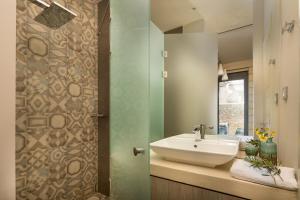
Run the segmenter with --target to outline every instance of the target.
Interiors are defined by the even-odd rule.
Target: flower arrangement
[[[275,137],[276,133],[275,131],[271,131],[269,128],[257,128],[256,130],[256,134],[261,142],[266,142],[267,140],[271,140]]]
[[[261,175],[266,176],[270,176],[272,177],[275,184],[276,184],[276,181],[275,176],[279,176],[279,178],[283,181],[282,177],[280,176],[281,172],[280,168],[275,164],[272,161],[265,159],[253,156],[249,156],[243,159],[251,164],[251,167],[259,169],[264,169],[267,171]]]
[[[247,143],[251,144],[256,147],[259,148],[260,146],[260,140],[256,139],[251,139],[251,140],[247,142]]]
[[[273,138],[275,137],[276,133],[276,132],[271,130],[268,128],[260,128],[256,129],[256,134],[260,140],[259,155],[260,158],[265,159],[271,161],[275,166],[277,163],[277,144],[273,142]]]

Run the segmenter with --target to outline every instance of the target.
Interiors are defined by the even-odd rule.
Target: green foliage
[[[271,176],[276,184],[275,175],[279,176],[282,181],[283,181],[282,177],[280,175],[281,171],[276,164],[275,166],[272,161],[264,159],[254,156],[247,156],[245,159],[245,161],[249,162],[251,164],[251,168],[252,167],[260,169],[266,169],[267,173],[268,174],[261,174],[264,176]]]
[[[260,140],[256,139],[252,139],[246,143],[249,143],[259,148],[260,146]]]

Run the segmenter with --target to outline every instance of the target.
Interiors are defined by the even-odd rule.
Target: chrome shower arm
[[[41,7],[42,8],[49,8],[50,6],[51,5],[47,3],[43,0],[31,0],[31,2]]]

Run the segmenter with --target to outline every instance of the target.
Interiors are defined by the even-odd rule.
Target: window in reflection
[[[248,135],[248,127],[247,123],[248,115],[248,98],[247,80],[248,74],[245,72],[239,72],[237,73],[233,73],[229,74],[229,80],[224,82],[219,81],[219,102],[218,106],[219,118],[219,134],[226,135]]]

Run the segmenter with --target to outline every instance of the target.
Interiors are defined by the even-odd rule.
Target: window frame
[[[249,134],[249,72],[247,71],[241,71],[237,72],[228,72],[227,71],[228,79],[227,81],[222,81],[222,76],[219,76],[218,79],[218,114],[218,122],[217,126],[218,126],[217,130],[218,134],[219,135],[220,111],[219,101],[220,95],[220,82],[224,82],[236,80],[244,80],[244,136],[248,136]]]

